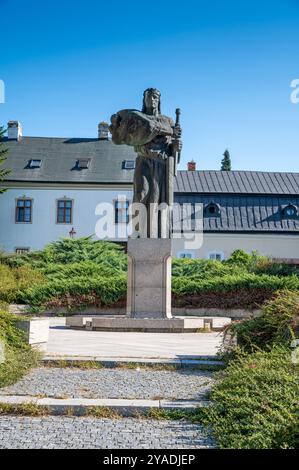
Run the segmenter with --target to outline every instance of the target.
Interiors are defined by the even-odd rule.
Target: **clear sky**
[[[187,160],[196,159],[198,169],[218,169],[223,152],[227,147],[230,151],[234,169],[247,169],[271,171],[299,171],[299,104],[290,103],[291,81],[299,78],[299,0],[219,0],[151,1],[131,0],[115,1],[87,0],[83,2],[66,0],[43,2],[35,0],[0,0],[0,36],[1,40],[0,75],[6,86],[6,103],[0,105],[0,123],[4,124],[10,119],[22,121],[25,136],[96,137],[98,121],[108,120],[113,112],[127,107],[140,108],[143,90],[150,86],[160,88],[162,95],[162,113],[174,116],[175,108],[181,107],[184,145],[181,169],[185,169]]]

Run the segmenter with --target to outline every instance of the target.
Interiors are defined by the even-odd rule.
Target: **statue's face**
[[[145,103],[146,107],[148,110],[152,110],[154,113],[157,112],[158,112],[160,99],[160,96],[158,92],[152,91],[154,92],[146,92],[145,97]]]

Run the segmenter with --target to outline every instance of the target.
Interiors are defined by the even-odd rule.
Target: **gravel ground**
[[[139,399],[173,399],[198,400],[203,398],[208,391],[213,381],[212,373],[198,370],[180,370],[168,371],[117,369],[91,369],[85,370],[66,368],[39,368],[32,371],[15,385],[0,389],[0,395],[19,395],[44,396],[59,398],[116,398]]]
[[[163,421],[130,419],[128,418],[116,420],[110,419],[101,419],[70,417],[22,417],[0,416],[0,449],[16,449],[47,448],[58,449],[71,448],[80,449],[85,448],[90,449],[94,448],[103,449],[153,449],[157,448],[164,449],[183,449],[208,448],[213,447],[213,441],[203,433],[202,429],[199,425],[181,421]]]

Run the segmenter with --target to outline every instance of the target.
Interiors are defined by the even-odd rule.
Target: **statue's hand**
[[[174,135],[175,138],[179,139],[181,137],[182,133],[182,129],[180,125],[178,124],[176,125],[175,125],[173,129]]]

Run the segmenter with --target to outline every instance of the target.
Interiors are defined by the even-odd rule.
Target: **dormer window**
[[[135,161],[133,160],[125,160],[123,163],[123,169],[130,170],[136,169],[135,168]]]
[[[219,204],[217,204],[213,202],[211,202],[205,207],[204,212],[206,216],[215,217],[220,215],[220,208]]]
[[[41,168],[42,160],[38,159],[32,159],[29,161],[29,165],[28,165],[30,169],[34,169]]]
[[[282,209],[282,214],[284,218],[292,218],[296,217],[298,213],[298,207],[292,204],[289,204],[283,208]]]
[[[81,158],[77,160],[77,168],[81,170],[86,169],[88,169],[90,164],[90,159],[88,158],[82,158],[81,160]]]

